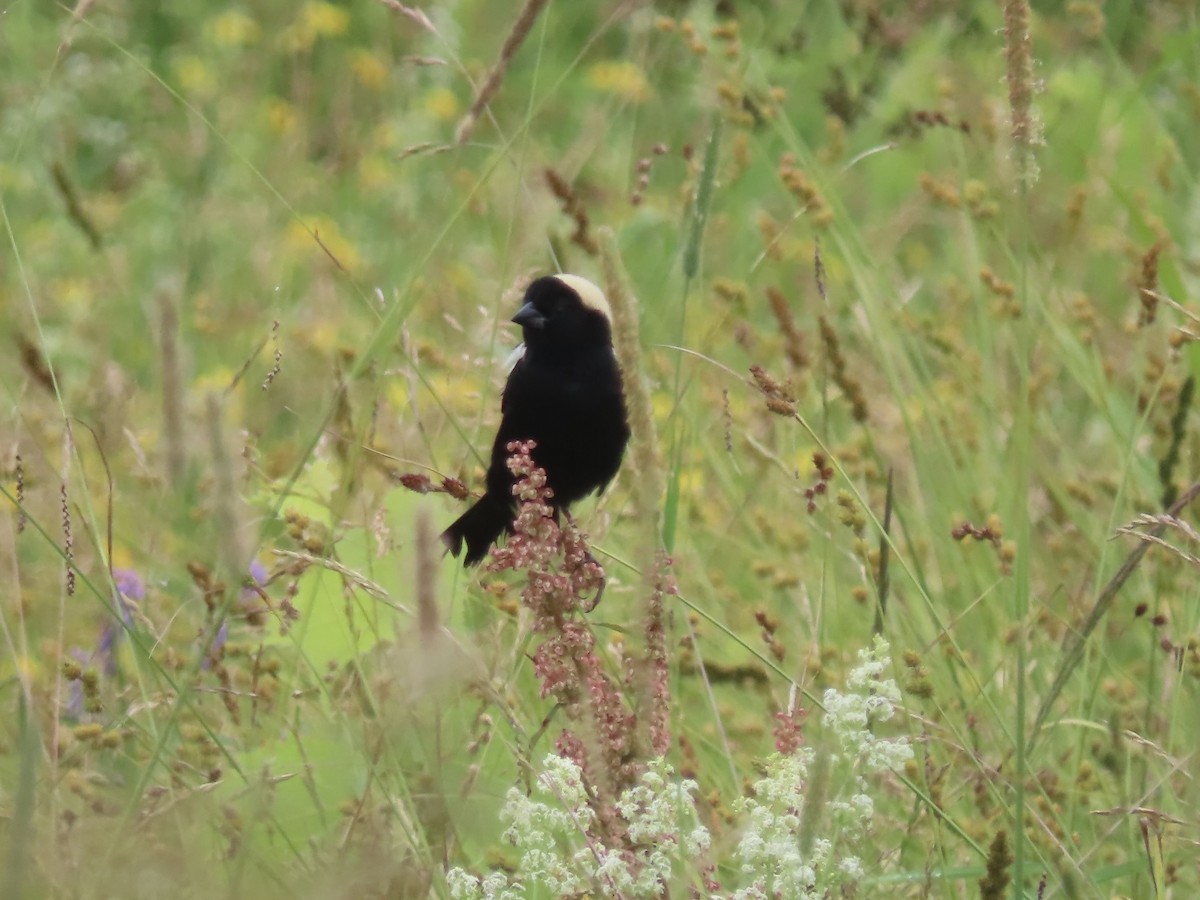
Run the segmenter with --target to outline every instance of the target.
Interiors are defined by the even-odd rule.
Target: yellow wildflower
[[[286,238],[288,245],[297,250],[315,250],[323,255],[326,250],[344,267],[349,270],[355,269],[360,261],[360,255],[354,245],[342,235],[334,221],[322,216],[305,217],[304,222],[293,220],[289,223]],[[315,232],[319,238],[320,246],[314,238],[311,232]]]
[[[287,134],[294,130],[298,122],[298,118],[295,108],[288,102],[280,98],[272,98],[268,101],[267,110],[267,118],[271,130],[278,134]]]
[[[319,37],[330,36],[337,36],[345,33],[349,23],[349,13],[343,8],[321,0],[312,0],[303,7],[301,14],[301,20],[308,29],[315,35]]]
[[[436,119],[443,121],[452,120],[458,118],[460,107],[459,102],[455,94],[447,88],[439,87],[431,90],[425,97],[425,110]]]
[[[239,47],[257,43],[261,35],[261,29],[257,21],[245,13],[237,10],[229,10],[216,17],[211,24],[211,35],[215,43],[222,46]]]
[[[52,280],[50,284],[51,292],[58,304],[65,309],[80,310],[91,307],[94,297],[90,284],[87,279],[78,277],[65,277]]]
[[[284,31],[284,44],[295,53],[309,50],[318,38],[338,36],[345,33],[349,24],[349,13],[344,9],[322,0],[312,0],[303,6],[297,19]]]
[[[19,677],[26,681],[31,682],[37,678],[40,673],[41,668],[36,658],[24,655],[18,655],[15,659],[15,669]]]
[[[233,368],[225,366],[219,366],[198,376],[192,386],[192,393],[196,396],[203,396],[209,393],[216,393],[225,394],[233,382],[236,372]]]
[[[364,49],[356,49],[351,56],[351,68],[355,75],[363,86],[372,89],[378,89],[385,84],[388,74],[388,68],[375,53]]]
[[[184,93],[190,95],[211,95],[216,87],[216,81],[210,68],[206,62],[199,57],[190,54],[182,56],[175,60],[174,65],[176,76]]]
[[[603,92],[614,93],[633,103],[644,103],[650,96],[650,86],[642,69],[633,63],[620,61],[605,61],[594,64],[589,71],[589,79],[593,87]]]
[[[324,318],[305,327],[302,338],[305,344],[312,349],[325,353],[332,353],[338,346],[341,339],[341,334],[336,324],[328,318]]]

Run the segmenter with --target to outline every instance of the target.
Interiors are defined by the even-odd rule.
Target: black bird
[[[618,471],[629,434],[621,377],[612,344],[610,307],[602,291],[586,279],[571,274],[540,277],[527,286],[523,305],[511,321],[522,325],[524,342],[506,384],[501,402],[502,419],[492,449],[485,494],[440,536],[455,557],[466,546],[464,565],[478,564],[503,532],[511,533],[516,510],[512,492],[514,478],[506,466],[509,441],[536,440],[532,458],[546,473],[556,513],[594,491],[602,491]]]

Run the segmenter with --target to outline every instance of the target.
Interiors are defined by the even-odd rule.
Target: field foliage
[[[429,896],[576,894],[915,897],[1190,897],[1200,895],[1200,617],[1195,339],[1200,329],[1200,17],[1187,0],[1015,3],[859,0],[593,2],[116,0],[67,6],[19,0],[0,8],[0,380],[0,897]],[[621,359],[639,407],[634,448],[613,487],[575,512],[608,582],[597,607],[549,614],[531,597],[529,560],[464,571],[435,542],[482,480],[523,285],[553,270],[589,276],[637,320]],[[579,697],[548,683],[546,658],[565,634],[586,642]],[[534,885],[532,846],[575,872]],[[592,761],[582,777],[555,759],[556,748]],[[568,558],[564,597],[591,583]]]

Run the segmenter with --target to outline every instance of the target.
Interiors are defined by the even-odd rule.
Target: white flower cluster
[[[862,880],[867,872],[861,855],[876,808],[867,778],[904,765],[914,755],[906,737],[880,738],[872,730],[895,715],[901,697],[896,683],[884,675],[890,667],[888,643],[877,637],[871,648],[860,652],[844,693],[831,689],[823,695],[824,723],[835,738],[828,752],[804,745],[789,755],[778,754],[769,759],[766,776],[755,784],[753,796],[734,805],[742,817],[742,834],[736,850],[746,885],[727,896],[734,900],[765,900],[778,897],[818,900]],[[554,755],[547,757],[533,799],[512,788],[501,815],[509,824],[504,836],[521,852],[515,877],[493,872],[481,878],[456,868],[446,875],[451,897],[457,900],[514,900],[539,887],[554,896],[589,893],[606,896],[660,897],[674,875],[696,876],[698,860],[708,855],[710,833],[698,823],[693,797],[695,782],[675,779],[673,769],[660,759],[652,762],[638,784],[622,793],[616,808],[627,830],[627,842],[610,849],[594,833],[595,819],[579,769],[572,762]]]
[[[519,876],[511,881],[503,873],[491,873],[482,878],[456,868],[446,875],[451,897],[460,900],[513,900],[524,895],[524,887],[538,885],[557,896],[597,890],[606,896],[658,897],[668,883],[675,864],[694,859],[709,850],[709,833],[697,821],[693,796],[697,786],[692,780],[675,781],[673,769],[662,760],[653,761],[638,784],[622,793],[616,807],[625,823],[631,848],[607,848],[590,834],[596,816],[589,805],[581,771],[570,761],[550,754],[537,781],[536,798],[527,797],[516,788],[510,789],[501,815],[509,824],[504,837],[520,850]]]
[[[738,847],[743,873],[752,881],[731,896],[736,900],[755,900],[772,897],[820,898],[865,876],[863,862],[856,852],[866,835],[875,810],[865,776],[898,767],[913,756],[907,738],[882,739],[872,734],[871,725],[893,717],[901,693],[893,680],[883,677],[890,663],[887,643],[878,636],[871,648],[859,652],[859,661],[847,680],[848,694],[830,688],[823,697],[824,722],[838,738],[840,752],[827,753],[828,760],[819,760],[813,748],[804,746],[789,756],[776,755],[769,763],[767,777],[754,784],[754,796],[740,801],[735,807],[745,818],[743,835]],[[808,796],[814,777],[826,782],[820,789],[829,800],[814,804]],[[816,817],[829,813],[826,836],[819,821],[804,821],[805,817]]]
[[[524,893],[520,890],[512,887],[507,876],[500,872],[493,872],[481,878],[473,875],[460,868],[452,868],[447,874],[447,884],[451,897],[455,900],[474,900],[478,898],[485,900],[522,900]]]
[[[822,702],[825,712],[822,720],[838,736],[847,759],[861,760],[865,772],[873,773],[902,767],[913,755],[907,739],[884,740],[877,738],[869,728],[874,724],[887,721],[894,717],[900,698],[900,690],[893,679],[882,677],[890,665],[889,646],[881,636],[876,636],[871,647],[858,652],[858,664],[850,673],[846,683],[850,693],[843,694],[834,689],[826,690]]]

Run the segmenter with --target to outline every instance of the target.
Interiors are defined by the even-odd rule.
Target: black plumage
[[[514,480],[506,465],[510,441],[536,440],[532,458],[546,473],[556,513],[594,491],[602,491],[618,472],[629,434],[621,377],[612,345],[610,308],[601,290],[586,279],[568,274],[538,278],[527,287],[523,305],[512,320],[522,326],[525,346],[508,378],[501,403],[502,419],[492,449],[485,494],[442,534],[442,540],[456,557],[465,545],[464,565],[479,563],[502,533],[511,531],[516,509],[512,494]]]

